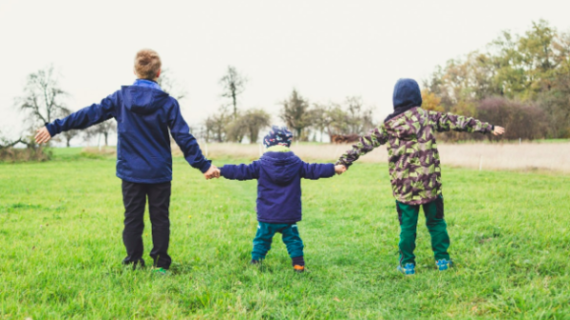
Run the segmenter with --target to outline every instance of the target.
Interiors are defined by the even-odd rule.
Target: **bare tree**
[[[229,116],[227,116],[227,111],[224,107],[220,107],[218,112],[210,116],[206,119],[204,123],[206,134],[206,140],[210,139],[211,134],[217,142],[223,142],[226,136],[227,125],[229,122]]]
[[[87,139],[101,135],[104,137],[104,142],[105,146],[108,146],[108,138],[111,133],[116,131],[116,122],[113,120],[109,120],[98,124],[89,128],[84,131]]]
[[[160,77],[157,79],[157,83],[159,84],[163,91],[167,93],[173,97],[177,100],[185,99],[187,92],[185,89],[181,88],[177,81],[173,78],[172,73],[169,69],[166,68],[161,71]]]
[[[67,94],[59,87],[59,80],[54,71],[53,65],[28,75],[23,96],[16,100],[19,109],[30,114],[33,125],[39,123],[49,123],[57,117],[62,116],[66,110],[65,105],[62,100]]]
[[[233,119],[237,119],[237,96],[244,92],[247,79],[238,72],[234,66],[228,66],[227,74],[221,78],[219,82],[222,86],[223,92],[220,96],[227,98],[231,98],[233,107]]]

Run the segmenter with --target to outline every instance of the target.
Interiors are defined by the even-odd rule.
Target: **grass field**
[[[56,160],[44,163],[0,164],[0,318],[13,319],[393,319],[497,318],[552,319],[570,319],[570,176],[461,169],[444,167],[443,174],[446,215],[452,242],[450,251],[457,267],[443,274],[435,270],[423,217],[418,230],[418,264],[416,277],[404,277],[395,271],[399,228],[386,165],[368,163],[356,164],[344,175],[325,180],[303,182],[304,219],[298,226],[306,246],[305,255],[310,273],[294,274],[284,246],[277,237],[262,269],[248,265],[252,241],[256,228],[255,205],[256,183],[219,180],[207,181],[180,158],[175,159],[171,213],[172,231],[170,252],[174,260],[171,277],[154,277],[149,269],[133,271],[120,265],[125,253],[121,237],[123,212],[119,179],[114,176],[114,158],[81,158],[77,149],[55,150]],[[150,263],[150,224],[147,216],[145,234],[145,259]]]

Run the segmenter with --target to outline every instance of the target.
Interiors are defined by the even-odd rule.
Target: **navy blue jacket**
[[[190,129],[182,117],[178,103],[175,99],[157,87],[135,85],[146,80],[139,80],[132,86],[124,86],[119,90],[102,100],[100,104],[94,104],[78,111],[62,119],[58,119],[51,123],[45,125],[52,137],[61,132],[73,129],[82,129],[113,118],[117,121],[118,136],[116,174],[120,178],[130,182],[150,184],[172,181],[172,161],[169,132],[180,147],[186,159],[191,166],[205,172],[210,168],[210,161],[203,156],[195,138],[190,133]]]
[[[258,221],[269,223],[294,223],[302,220],[301,187],[300,178],[315,179],[332,177],[335,173],[334,164],[309,164],[304,162],[292,152],[266,152],[260,159],[248,165],[244,164],[236,165],[226,165],[221,168],[221,175],[227,179],[243,180],[258,179],[257,211]]]

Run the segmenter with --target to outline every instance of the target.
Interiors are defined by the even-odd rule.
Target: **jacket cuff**
[[[203,173],[207,172],[210,169],[211,165],[211,160],[206,160],[202,166],[198,168],[200,169],[199,170]]]
[[[336,174],[335,169],[335,164],[330,163],[327,165],[329,165],[328,167],[330,168],[330,172],[328,176],[331,177],[332,177]]]
[[[45,123],[45,126],[49,133],[51,137],[54,137],[57,133],[53,124],[51,123]]]

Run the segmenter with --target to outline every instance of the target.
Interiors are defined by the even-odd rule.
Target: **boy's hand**
[[[343,165],[336,165],[335,168],[335,173],[338,175],[340,175],[346,171],[348,169]]]
[[[204,177],[208,180],[209,180],[213,178],[219,178],[220,176],[220,169],[218,169],[215,165],[211,165],[207,172],[204,173]]]
[[[35,140],[37,144],[47,143],[51,138],[51,136],[49,132],[45,126],[36,131]]]
[[[493,132],[492,132],[494,136],[502,135],[505,131],[505,129],[504,128],[499,126],[495,126]]]

